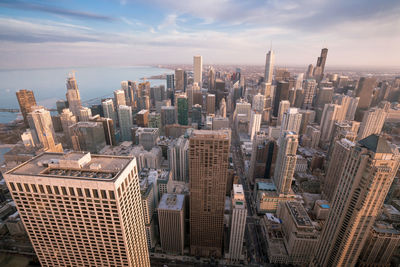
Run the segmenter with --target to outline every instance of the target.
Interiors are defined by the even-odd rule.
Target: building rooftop
[[[288,201],[290,202],[286,202],[286,204],[288,208],[298,227],[311,226],[312,226],[312,222],[303,206],[300,202]]]
[[[392,150],[387,141],[383,136],[378,136],[380,135],[373,134],[363,139],[358,142],[359,144],[376,153],[392,153]]]
[[[43,176],[61,178],[100,180],[105,181],[114,180],[123,169],[132,161],[132,157],[111,156],[105,155],[91,155],[90,153],[80,152],[72,152],[68,153],[43,153],[7,172],[7,174],[18,175]]]
[[[229,139],[230,137],[229,131],[227,130],[194,130],[191,135],[190,138],[197,138],[204,139],[202,138],[219,139]]]
[[[160,201],[158,208],[160,210],[166,210],[179,211],[183,209],[184,203],[184,195],[182,194],[163,194],[162,198]]]
[[[276,191],[277,189],[274,183],[272,182],[257,182],[257,186],[258,190],[271,191]]]

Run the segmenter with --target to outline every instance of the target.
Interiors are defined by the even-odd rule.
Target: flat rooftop
[[[289,210],[297,225],[300,226],[313,226],[309,217],[306,211],[303,206],[300,202],[298,202],[290,201],[286,203]]]
[[[7,174],[16,175],[42,176],[47,177],[96,180],[109,181],[117,177],[120,172],[129,164],[133,157],[127,157],[103,155],[91,155],[90,153],[80,152],[71,152],[69,153],[43,153],[7,172]]]
[[[164,193],[158,207],[159,210],[166,210],[179,211],[183,209],[184,201],[184,197],[186,197],[182,194],[170,194]]]
[[[210,139],[230,139],[230,136],[229,131],[225,130],[194,130],[191,135],[190,138],[192,139],[199,138],[201,139],[205,138]]]

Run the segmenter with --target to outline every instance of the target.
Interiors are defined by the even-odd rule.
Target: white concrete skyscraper
[[[293,132],[298,135],[300,130],[302,115],[297,108],[288,108],[283,114],[282,122],[280,130],[280,134],[279,138],[278,145],[281,145],[281,141],[283,140],[284,132],[289,131]]]
[[[201,56],[198,55],[193,57],[193,65],[194,79],[194,83],[197,83],[200,87],[201,89],[202,85],[202,56]]]
[[[81,152],[71,152],[66,154],[60,153],[43,153],[7,172],[4,177],[38,258],[42,267],[65,266],[116,266],[149,267],[150,263],[145,231],[136,161],[130,157],[97,155]]]
[[[282,143],[280,144],[274,172],[274,180],[278,193],[286,195],[286,194],[290,193],[293,176],[296,164],[296,153],[298,145],[298,135],[293,132],[287,131],[283,133],[282,139]]]
[[[358,134],[357,140],[360,140],[372,134],[380,134],[384,124],[387,114],[384,109],[374,107],[365,112],[360,127]]]
[[[80,95],[74,73],[70,73],[67,79],[67,84],[66,82],[67,90],[66,96],[69,106],[69,108],[73,114],[77,117],[79,117],[80,113],[80,109],[82,108],[81,102]]]
[[[340,105],[332,104],[325,104],[323,112],[321,119],[321,123],[320,127],[321,131],[321,136],[320,141],[323,142],[328,142],[331,138],[331,137],[333,130],[334,124],[338,119],[340,115],[340,110],[341,106]]]
[[[282,121],[284,112],[286,112],[290,107],[290,102],[286,100],[282,100],[281,102],[280,100],[278,112],[277,124],[278,126],[282,124]]]
[[[262,114],[252,111],[251,114],[250,123],[248,133],[250,137],[250,140],[252,140],[254,136],[260,129],[262,118]]]
[[[274,64],[275,58],[273,50],[270,50],[266,55],[265,73],[264,77],[264,81],[267,83],[271,83],[272,81]]]

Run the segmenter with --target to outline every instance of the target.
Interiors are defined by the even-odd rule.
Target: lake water
[[[33,90],[37,103],[48,108],[54,108],[56,100],[65,99],[66,89],[66,80],[68,73],[74,69],[80,93],[82,102],[97,98],[112,96],[114,90],[120,89],[120,82],[124,80],[130,80],[140,82],[140,78],[173,73],[173,70],[143,66],[134,66],[130,67],[92,67],[70,68],[59,68],[8,70],[0,70],[0,108],[19,108],[18,102],[16,98],[16,91],[23,89]],[[4,112],[0,112],[0,123],[3,123],[15,120],[18,114]],[[152,85],[166,85],[166,80],[149,80]]]

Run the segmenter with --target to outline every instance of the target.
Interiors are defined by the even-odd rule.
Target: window
[[[34,184],[31,185],[33,192],[37,193],[38,192],[37,189],[36,185]]]
[[[9,183],[12,190],[15,191],[16,189],[14,183],[11,182]]]
[[[85,193],[86,197],[91,197],[90,190],[89,189],[85,189]]]
[[[44,194],[45,192],[43,185],[38,185],[39,187],[39,191]]]
[[[113,199],[114,201],[115,197],[114,191],[109,191],[110,200],[111,199]]]
[[[58,186],[54,186],[54,188],[53,186],[55,194],[59,195],[60,193]]]
[[[107,195],[105,190],[101,190],[101,196],[103,199],[107,199]]]
[[[17,186],[19,191],[23,191],[22,185],[19,183],[17,183]]]
[[[68,195],[68,194],[66,189],[67,188],[62,186],[61,188],[63,196],[64,195]]]
[[[74,188],[70,187],[69,186],[69,191],[71,196],[75,196],[75,193]]]
[[[77,190],[78,196],[83,197],[83,193],[81,188],[77,188]]]
[[[47,192],[48,194],[52,194],[51,186],[50,185],[46,185]]]
[[[95,198],[99,198],[98,190],[96,189],[91,190],[93,191],[93,195]]]

